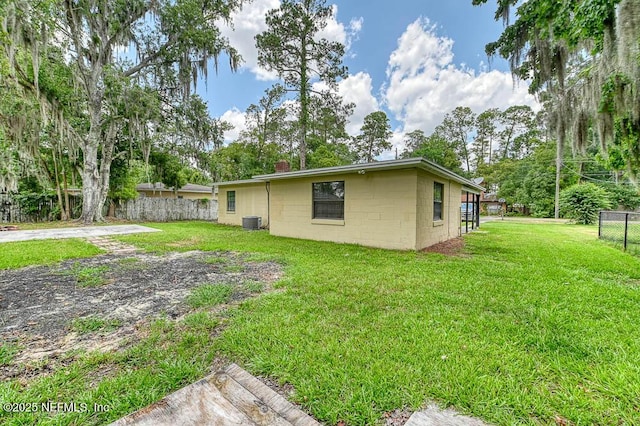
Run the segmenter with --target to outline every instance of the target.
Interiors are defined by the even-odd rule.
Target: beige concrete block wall
[[[461,226],[461,205],[460,201],[462,192],[462,185],[455,182],[451,182],[450,186],[451,190],[449,200],[449,214],[450,220],[448,225],[449,227],[449,238],[454,238],[460,236]]]
[[[416,197],[417,169],[407,170],[371,172],[361,175],[357,173],[322,177],[277,180],[271,181],[271,218],[270,231],[274,235],[315,240],[360,244],[368,246],[395,249],[408,249],[412,250],[416,248]],[[345,220],[312,220],[312,182],[345,181]],[[220,206],[222,211],[225,205],[221,196]]]
[[[218,223],[232,225],[242,226],[242,218],[246,216],[258,216],[262,218],[262,226],[268,226],[268,208],[267,210],[268,201],[266,187],[266,183],[255,183],[253,184],[244,184],[219,187],[218,199],[219,203],[218,212]],[[236,208],[235,212],[227,212],[227,191],[236,191]]]
[[[461,185],[457,183],[432,175],[423,171],[419,171],[417,182],[417,217],[416,240],[416,249],[418,250],[432,245],[458,236],[460,227],[460,203]],[[434,206],[433,204],[434,182],[438,182],[444,185],[443,204],[443,215],[442,220],[434,222],[433,217]]]

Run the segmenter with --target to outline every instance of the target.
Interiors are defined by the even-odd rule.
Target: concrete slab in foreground
[[[127,426],[131,425],[142,426],[196,426],[205,425],[228,426],[234,425],[321,426],[318,422],[296,407],[263,383],[235,364],[231,364],[218,372],[171,394],[158,402],[140,410],[113,423],[109,426]]]
[[[487,426],[489,425],[478,419],[462,415],[453,410],[448,409],[444,410],[440,409],[437,405],[430,405],[424,410],[414,413],[405,424],[405,426]]]
[[[110,226],[93,226],[68,228],[46,229],[15,231],[6,231],[0,232],[0,243],[9,242],[25,241],[47,239],[82,238],[87,238],[112,235],[152,232],[160,232],[160,230],[139,225],[114,225]]]

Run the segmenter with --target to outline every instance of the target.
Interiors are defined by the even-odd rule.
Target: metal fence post
[[[625,252],[627,248],[628,238],[628,231],[629,213],[626,213],[625,216],[625,220],[624,239],[624,250]]]
[[[602,221],[603,211],[600,211],[599,214],[599,223],[598,234],[598,238],[601,239],[602,225]]]

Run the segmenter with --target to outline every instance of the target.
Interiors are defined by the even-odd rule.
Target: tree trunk
[[[555,193],[555,204],[554,215],[555,219],[559,219],[560,201],[559,199],[560,195],[560,187],[561,175],[562,161],[564,148],[565,138],[565,134],[564,123],[561,122],[559,125],[557,146],[556,157],[556,170]]]
[[[300,163],[300,170],[306,170],[306,154],[307,146],[306,141],[308,121],[309,83],[307,70],[307,43],[308,31],[305,27],[301,39],[301,58],[300,81],[300,105],[301,109],[299,121],[300,123],[300,131],[301,133],[299,151]]]
[[[102,97],[100,93],[93,93],[91,101],[89,102],[90,114],[90,128],[86,141],[82,144],[83,158],[82,182],[83,194],[82,214],[80,220],[86,225],[96,222],[103,221],[102,208],[106,199],[106,193],[103,185],[105,181],[104,176],[105,165],[108,173],[111,159],[111,155],[104,156],[108,153],[103,146],[101,166],[98,163],[98,150],[100,140],[102,136],[101,126],[102,116],[101,110],[102,102]],[[108,175],[106,181],[108,186]]]
[[[300,139],[299,150],[300,166],[300,170],[306,170],[306,154],[307,148],[306,139],[307,129],[308,99],[307,86],[309,85],[303,82],[300,94],[301,111],[300,116]]]
[[[115,203],[112,199],[109,204],[109,208],[107,216],[112,218],[115,217]]]
[[[83,145],[83,153],[84,161],[82,173],[82,191],[83,195],[82,206],[82,214],[79,220],[88,225],[96,221],[102,221],[100,200],[101,188],[101,184],[97,160],[97,139],[90,134],[96,132],[91,128],[89,138]]]

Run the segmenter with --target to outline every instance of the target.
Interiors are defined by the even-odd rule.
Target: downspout
[[[480,226],[480,202],[481,194],[476,194],[475,199],[476,197],[476,204],[475,208],[476,214],[475,220],[476,218],[476,228],[479,228]]]
[[[468,191],[464,191],[466,192],[466,200],[465,219],[465,233],[468,233],[469,231],[468,211],[469,197],[469,193]]]
[[[447,196],[448,194],[447,206],[446,211],[447,209],[447,221],[446,225],[448,229],[447,234],[450,238],[451,236],[451,227],[452,223],[456,220],[451,218],[451,210],[450,206],[455,204],[452,199],[453,192],[451,188],[452,188],[452,184],[451,180],[448,180],[448,187]],[[460,229],[461,228],[457,227],[458,231],[458,233],[460,233]],[[457,214],[456,217],[457,218]]]
[[[265,227],[270,230],[270,182],[268,181],[266,182],[265,183],[265,187],[267,194],[267,222]]]

